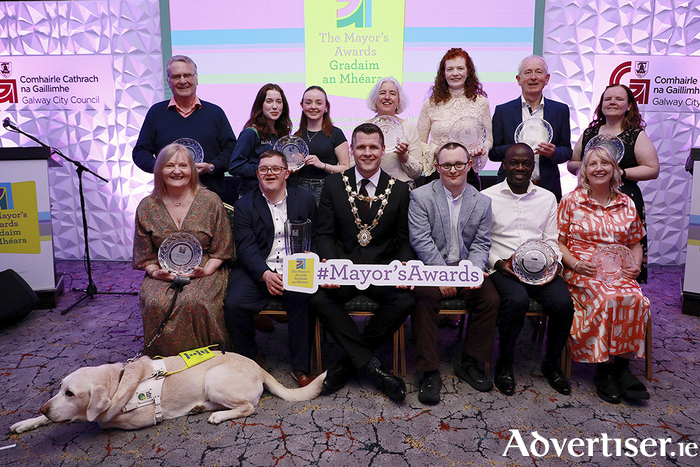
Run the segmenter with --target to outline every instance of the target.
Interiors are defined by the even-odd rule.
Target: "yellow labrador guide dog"
[[[209,423],[216,424],[232,419],[252,415],[264,389],[286,401],[304,401],[313,399],[320,393],[326,373],[322,374],[306,387],[295,389],[286,388],[251,359],[232,352],[221,353],[204,348],[182,353],[186,355],[154,360],[146,356],[129,363],[119,363],[80,368],[63,379],[58,393],[39,409],[43,415],[16,423],[9,428],[12,432],[21,433],[53,422],[96,421],[103,428],[136,429],[153,425],[162,420],[214,410],[208,419]],[[192,366],[189,357],[209,353],[211,357]]]

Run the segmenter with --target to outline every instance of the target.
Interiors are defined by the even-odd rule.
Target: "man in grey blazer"
[[[450,142],[441,147],[437,154],[436,168],[440,178],[411,192],[409,208],[409,235],[411,245],[422,262],[427,265],[456,265],[462,260],[469,260],[476,267],[485,271],[491,246],[490,233],[492,216],[490,199],[467,183],[467,175],[472,164],[466,148],[458,143]],[[417,301],[414,318],[414,334],[416,338],[416,368],[424,372],[420,384],[419,401],[426,404],[435,404],[439,402],[441,389],[440,362],[437,340],[439,300],[450,298],[461,298],[471,305],[465,348],[460,358],[454,365],[455,373],[478,391],[491,391],[493,384],[480,368],[479,361],[489,361],[492,349],[500,302],[500,298],[489,278],[485,277],[482,285],[477,288],[457,288],[449,286],[431,287],[418,287],[414,290]]]

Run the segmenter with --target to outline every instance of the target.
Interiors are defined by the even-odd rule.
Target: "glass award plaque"
[[[395,152],[397,145],[401,142],[406,140],[404,128],[400,120],[392,116],[384,115],[382,116],[378,116],[370,120],[369,123],[372,123],[378,126],[382,131],[384,135],[385,147],[385,152]]]
[[[555,277],[557,269],[557,256],[554,250],[543,241],[532,240],[524,243],[515,251],[513,261],[513,271],[523,283],[534,285],[541,285],[550,281]]]
[[[479,156],[473,155],[476,150],[484,147],[487,141],[487,130],[481,121],[476,118],[467,116],[459,119],[452,126],[449,133],[449,137],[450,141],[458,142],[465,146],[469,151],[473,163],[472,168],[475,172],[480,172],[484,167],[487,161],[487,155]]]
[[[173,144],[179,144],[186,147],[192,156],[195,163],[200,163],[204,161],[204,152],[202,147],[196,140],[189,138],[181,138],[174,141]]]
[[[302,253],[310,252],[311,228],[311,220],[308,219],[303,222],[286,221],[284,226],[285,230],[285,251],[286,255],[292,255]]]
[[[634,267],[635,263],[634,255],[630,249],[623,245],[617,244],[611,244],[598,247],[591,258],[591,262],[598,266],[596,278],[608,284],[612,284],[622,279],[622,269]]]
[[[281,152],[286,157],[289,171],[295,171],[301,169],[304,165],[304,160],[309,154],[308,146],[303,139],[294,135],[280,137],[274,145],[273,149]]]
[[[584,150],[584,154],[594,147],[603,147],[609,150],[618,163],[622,160],[625,151],[623,142],[620,138],[614,135],[604,134],[600,134],[590,139]]]
[[[199,266],[203,257],[203,253],[201,243],[193,235],[183,232],[179,232],[169,236],[161,245],[158,252],[158,258],[161,268],[169,270],[172,274],[179,275],[186,275],[193,271],[195,266]]]
[[[516,129],[514,134],[514,138],[517,143],[524,143],[529,145],[534,151],[540,143],[547,142],[547,143],[551,142],[553,135],[553,130],[550,124],[546,120],[539,118],[530,118],[523,121]]]

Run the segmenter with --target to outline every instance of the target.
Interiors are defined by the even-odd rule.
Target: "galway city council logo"
[[[337,28],[341,28],[353,25],[356,28],[372,28],[372,0],[337,0],[338,3],[346,3],[348,4],[337,8]]]
[[[6,103],[13,104],[18,103],[17,83],[15,79],[0,79],[0,103]]]
[[[633,93],[635,99],[638,104],[648,104],[651,82],[647,79],[642,79],[649,71],[649,61],[639,61],[635,63],[635,73],[639,78],[629,78],[629,87]],[[622,84],[622,77],[632,71],[632,61],[626,61],[617,66],[610,75],[609,85]]]

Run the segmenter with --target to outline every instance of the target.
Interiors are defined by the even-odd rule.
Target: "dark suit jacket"
[[[357,236],[359,230],[355,223],[345,186],[342,179],[343,174],[348,176],[350,186],[356,189],[355,169],[351,168],[342,173],[328,176],[325,180],[319,204],[319,217],[317,243],[318,247],[318,254],[321,259],[349,259],[356,264],[388,264],[395,259],[405,261],[416,258],[409,242],[408,221],[409,190],[406,184],[397,180],[394,185],[386,206],[377,226],[370,231],[372,239],[366,247],[359,246]],[[391,178],[382,170],[375,194],[383,194]],[[374,219],[381,205],[380,201],[371,203],[370,218]]]
[[[554,193],[558,202],[562,195],[558,165],[571,159],[572,155],[570,128],[569,107],[565,104],[544,98],[544,119],[549,122],[553,130],[553,137],[551,142],[556,146],[554,158],[539,157],[539,165],[541,186]],[[496,162],[502,162],[509,147],[515,143],[514,134],[517,127],[522,121],[522,112],[521,97],[512,101],[496,106],[492,120],[493,146],[488,155],[489,159]],[[505,172],[501,163],[498,173],[498,182],[505,180]]]
[[[260,280],[264,272],[269,270],[265,260],[272,248],[274,237],[274,229],[272,217],[266,201],[258,188],[238,200],[235,205],[234,224],[233,231],[238,261],[235,267],[244,267],[254,279]],[[287,186],[287,216],[290,221],[304,221],[311,218],[312,224],[312,250],[314,249],[317,223],[317,209],[315,199],[311,193],[305,190]]]

